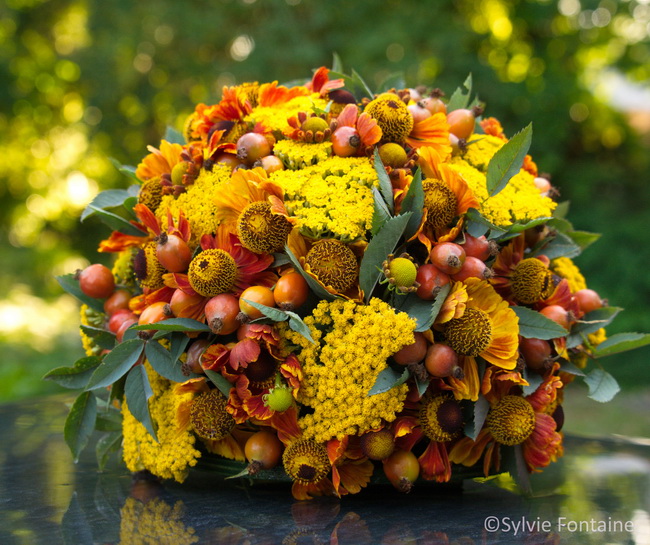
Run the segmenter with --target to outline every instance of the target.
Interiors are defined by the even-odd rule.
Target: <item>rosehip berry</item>
[[[492,252],[492,245],[484,235],[480,237],[474,237],[469,234],[465,234],[465,243],[462,245],[468,257],[474,257],[479,259],[482,261],[487,261]]]
[[[462,378],[462,371],[458,364],[458,355],[452,348],[445,344],[441,343],[436,343],[428,347],[425,362],[425,367],[432,376],[441,378],[451,376],[458,378]]]
[[[241,136],[238,140],[236,145],[237,149],[237,157],[241,160],[250,165],[251,165],[256,161],[270,154],[271,150],[271,146],[266,137],[262,134],[253,132],[249,132]]]
[[[131,317],[123,321],[120,326],[116,333],[116,339],[118,343],[121,343],[127,330],[133,325],[138,323],[138,318],[134,316],[135,317]]]
[[[249,462],[249,474],[254,474],[261,469],[269,469],[278,465],[281,459],[283,447],[275,432],[267,430],[260,430],[251,436],[247,441],[244,448],[245,457]]]
[[[155,323],[167,319],[171,317],[171,312],[168,304],[163,301],[159,301],[152,304],[144,309],[140,315],[138,322],[139,325],[145,325]]]
[[[217,295],[209,300],[206,304],[204,310],[207,324],[214,333],[220,335],[227,335],[236,331],[240,325],[240,323],[237,318],[240,311],[240,302],[238,298],[231,294],[225,293]]]
[[[202,304],[205,298],[199,294],[189,295],[181,290],[180,289],[176,289],[173,294],[169,303],[171,312],[176,317],[189,317],[195,314],[198,305]]]
[[[545,316],[550,319],[554,321],[569,331],[571,319],[570,313],[563,307],[559,305],[551,305],[543,308],[540,312]]]
[[[192,259],[192,252],[186,242],[177,235],[162,233],[158,238],[156,249],[156,255],[161,265],[170,272],[175,273],[186,271]]]
[[[419,332],[414,332],[414,336],[415,338],[414,343],[404,346],[397,352],[393,356],[393,358],[397,364],[405,366],[410,364],[422,362],[427,354],[428,343],[423,333]]]
[[[206,349],[210,346],[210,342],[206,339],[200,339],[193,342],[187,351],[187,357],[185,365],[186,365],[188,370],[196,374],[205,374],[201,364],[201,358]]]
[[[128,309],[130,300],[132,295],[128,290],[122,289],[117,289],[104,303],[104,311],[109,317],[116,313],[119,310]]]
[[[476,257],[467,256],[460,271],[452,276],[453,279],[457,281],[463,281],[469,278],[478,278],[484,280],[491,277],[492,273],[491,269],[487,267],[485,263]]]
[[[433,247],[430,253],[430,259],[431,263],[444,273],[451,275],[458,273],[461,269],[466,258],[466,253],[463,247],[457,244],[450,242],[443,242]]]
[[[277,157],[273,155],[268,155],[259,160],[259,162],[261,167],[269,174],[277,171],[284,170],[284,165],[282,161]]]
[[[358,132],[354,127],[345,126],[339,128],[333,133],[331,138],[332,144],[332,149],[335,155],[342,157],[350,157],[356,154],[361,141]]]
[[[108,298],[115,290],[115,284],[113,274],[109,268],[101,264],[93,264],[78,273],[79,286],[83,293],[88,296],[93,298],[102,299]]]
[[[413,118],[415,123],[416,123],[432,116],[432,112],[418,103],[414,103],[407,106],[407,108],[411,114]]]
[[[108,330],[116,334],[123,322],[132,319],[137,319],[137,317],[131,310],[127,309],[118,309],[110,318],[108,324]]]
[[[522,356],[526,361],[527,366],[534,370],[542,370],[547,368],[548,364],[552,361],[551,354],[551,345],[545,340],[533,338],[523,338],[520,343],[519,349]]]
[[[441,271],[434,264],[426,264],[419,267],[416,276],[416,280],[420,285],[415,293],[422,299],[427,300],[434,300],[441,287],[447,285],[450,281],[449,275]]]
[[[413,483],[418,479],[420,468],[418,460],[411,451],[397,450],[383,461],[383,466],[386,476],[393,485],[402,492],[407,493],[412,489]]]
[[[307,282],[301,274],[296,272],[291,272],[280,277],[277,282],[273,290],[273,294],[274,300],[278,307],[284,310],[292,311],[303,305],[307,300],[309,293],[309,288]]]
[[[408,157],[404,147],[399,144],[390,142],[384,144],[379,147],[378,152],[383,164],[392,168],[399,168],[404,166],[408,159]]]
[[[585,288],[577,291],[574,295],[581,311],[586,314],[592,311],[603,307],[603,302],[597,292],[593,290]]]
[[[275,300],[272,292],[268,287],[262,286],[252,286],[243,291],[239,300],[239,305],[241,312],[247,316],[251,320],[259,318],[263,316],[262,312],[245,301],[249,301],[271,307],[275,307]]]
[[[458,137],[458,138],[468,140],[474,131],[476,114],[474,110],[466,109],[457,109],[447,114],[447,121],[450,127],[449,129],[450,133]]]
[[[419,102],[420,105],[428,110],[433,114],[438,113],[442,113],[446,114],[447,110],[447,106],[440,98],[436,97],[426,97]]]

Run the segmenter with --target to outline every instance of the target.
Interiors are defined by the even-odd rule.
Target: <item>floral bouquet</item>
[[[103,191],[88,205],[81,219],[97,216],[113,230],[98,251],[116,254],[112,270],[99,263],[58,279],[63,287],[81,300],[81,336],[87,355],[70,367],[54,369],[45,377],[68,387],[81,389],[65,424],[65,438],[77,458],[95,428],[104,433],[96,445],[100,467],[118,449],[128,469],[182,482],[195,464],[225,476],[291,481],[294,498],[357,493],[372,482],[389,482],[405,493],[416,483],[510,472],[525,489],[527,473],[538,471],[562,455],[563,399],[566,385],[578,378],[588,385],[590,398],[608,402],[619,389],[614,379],[599,365],[601,357],[650,342],[646,334],[618,334],[608,339],[603,328],[619,313],[590,288],[572,260],[599,235],[575,230],[566,218],[567,203],[556,203],[557,192],[529,155],[531,125],[509,139],[497,119],[483,116],[483,106],[472,94],[470,78],[447,99],[439,89],[386,87],[375,95],[357,74],[321,68],[302,84],[248,83],[224,88],[220,103],[197,106],[180,133],[174,130],[135,167],[118,167],[134,182],[128,189]]]

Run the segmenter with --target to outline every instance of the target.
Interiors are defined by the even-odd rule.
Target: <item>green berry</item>
[[[413,262],[406,258],[399,257],[391,260],[388,266],[390,273],[390,278],[394,279],[396,287],[410,288],[415,283],[417,272],[417,268]]]
[[[263,397],[265,405],[277,412],[285,412],[293,403],[293,396],[290,388],[280,386],[273,388]]]

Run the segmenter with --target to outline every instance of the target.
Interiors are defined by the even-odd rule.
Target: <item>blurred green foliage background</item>
[[[644,305],[650,300],[646,216],[650,198],[650,0],[443,0],[427,3],[411,0],[360,1],[262,0],[139,0],[5,0],[0,6],[0,288],[0,401],[60,390],[39,378],[55,365],[69,365],[81,354],[76,303],[61,291],[53,277],[108,257],[94,253],[99,241],[108,234],[98,223],[78,224],[80,212],[98,190],[129,185],[110,163],[111,156],[124,164],[137,164],[150,144],[157,145],[168,124],[178,128],[197,102],[218,102],[222,86],[252,80],[281,82],[310,77],[312,68],[331,64],[333,51],[341,56],[345,69],[355,68],[372,87],[394,72],[403,71],[408,85],[438,86],[450,94],[471,72],[481,100],[487,103],[486,115],[498,117],[510,136],[533,119],[534,135],[531,153],[542,171],[551,173],[564,198],[572,202],[570,218],[578,229],[604,233],[603,238],[576,260],[592,287],[613,304],[627,308],[608,331],[650,331],[650,315]],[[607,368],[628,388],[649,387],[649,349],[603,360]]]

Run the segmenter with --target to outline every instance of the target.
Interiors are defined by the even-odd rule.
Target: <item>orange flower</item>
[[[184,148],[179,144],[172,143],[162,140],[160,146],[160,150],[152,146],[146,146],[151,153],[144,158],[137,168],[135,173],[138,178],[143,181],[166,174],[171,174],[173,167],[181,161],[181,154]]]
[[[316,93],[320,93],[321,96],[326,96],[329,91],[340,88],[344,86],[344,79],[329,80],[329,69],[323,66],[317,69],[314,74],[311,81],[304,86],[310,91]]]
[[[382,131],[376,120],[366,113],[359,113],[359,108],[354,104],[347,104],[337,118],[337,129],[341,127],[351,127],[356,128],[360,139],[360,144],[358,153],[359,157],[365,155],[367,150],[380,141],[382,137]]]
[[[413,127],[409,135],[407,136],[406,141],[411,147],[417,148],[419,152],[424,148],[428,148],[432,154],[436,156],[439,162],[444,162],[450,158],[452,150],[449,139],[449,126],[445,114],[441,113],[436,113],[429,117],[414,123]]]

